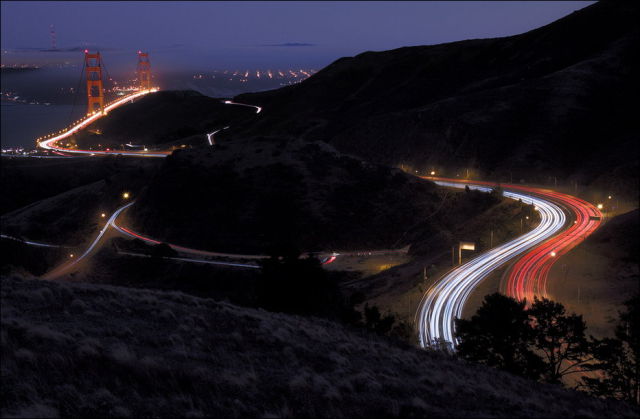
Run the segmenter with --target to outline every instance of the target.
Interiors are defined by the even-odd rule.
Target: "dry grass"
[[[276,314],[188,296],[180,293],[129,289],[116,287],[4,278],[2,284],[1,372],[3,389],[0,414],[4,417],[67,416],[210,416],[237,417],[244,416],[288,417],[295,416],[354,417],[390,416],[483,417],[633,416],[636,412],[624,404],[602,401],[556,387],[543,385],[477,366],[471,366],[439,354],[425,352],[366,334],[358,333],[328,321]]]

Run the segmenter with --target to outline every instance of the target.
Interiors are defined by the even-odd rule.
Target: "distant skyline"
[[[469,39],[514,35],[542,26],[593,3],[587,1],[535,2],[214,2],[62,2],[1,1],[1,42],[3,63],[8,64],[16,60],[47,62],[77,55],[79,51],[51,53],[33,51],[51,48],[50,25],[55,25],[57,47],[61,50],[86,46],[92,49],[100,49],[111,55],[111,63],[140,49],[149,51],[155,63],[166,70],[296,65],[319,68],[343,56],[352,56],[368,50],[376,51],[408,46],[433,44]]]

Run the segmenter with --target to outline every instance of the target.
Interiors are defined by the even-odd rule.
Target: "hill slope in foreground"
[[[440,354],[426,352],[369,335],[358,334],[334,323],[249,309],[175,293],[81,284],[2,278],[2,416],[218,416],[222,417],[279,416],[371,417],[375,416],[442,417],[574,417],[634,416],[635,412],[625,404],[595,399],[557,387],[535,383],[486,368],[467,365]]]

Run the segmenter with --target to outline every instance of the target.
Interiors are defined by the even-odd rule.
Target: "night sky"
[[[57,2],[31,2],[1,1],[2,18],[1,41],[4,63],[16,58],[15,49],[50,48],[49,25],[55,24],[58,49],[87,46],[111,53],[114,57],[141,49],[150,51],[155,59],[165,66],[192,68],[287,65],[321,67],[342,56],[351,56],[367,50],[385,50],[404,46],[433,44],[472,38],[496,37],[516,34],[544,25],[592,3],[568,1],[562,2]],[[23,60],[34,55],[22,51],[20,56]],[[41,53],[38,58],[48,57],[53,54]],[[14,54],[3,52],[14,50]]]

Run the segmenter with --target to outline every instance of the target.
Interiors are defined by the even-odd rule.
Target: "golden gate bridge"
[[[137,90],[132,93],[114,100],[109,103],[105,103],[105,93],[103,81],[103,68],[108,75],[100,52],[92,53],[84,49],[84,63],[81,74],[86,71],[87,111],[85,116],[75,121],[65,128],[58,131],[36,139],[37,146],[42,149],[58,152],[79,154],[98,155],[110,154],[139,156],[146,157],[165,157],[171,152],[165,151],[131,151],[123,152],[115,150],[98,151],[94,150],[83,150],[62,146],[59,142],[72,136],[107,114],[111,110],[151,93],[158,91],[159,89],[151,86],[151,66],[148,53],[138,50],[137,75],[138,85]]]

